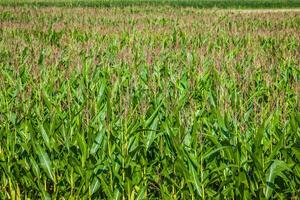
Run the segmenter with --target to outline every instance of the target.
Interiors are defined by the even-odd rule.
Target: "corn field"
[[[71,7],[0,6],[0,199],[219,199],[298,199],[300,195],[300,16],[300,10],[243,10],[201,9],[189,7],[155,6],[144,6],[108,7]]]

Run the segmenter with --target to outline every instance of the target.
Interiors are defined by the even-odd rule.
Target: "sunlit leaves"
[[[249,11],[206,11],[195,9],[181,9],[165,7],[93,9],[38,8],[0,8],[1,22],[5,28],[0,31],[0,199],[60,199],[231,199],[298,198],[300,180],[300,163],[299,66],[299,12],[253,13]]]

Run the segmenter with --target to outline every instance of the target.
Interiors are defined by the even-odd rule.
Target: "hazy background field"
[[[79,0],[62,0],[64,1],[56,0],[26,0],[22,1],[18,0],[17,1],[11,0],[0,0],[0,5],[11,6],[56,6],[79,7],[104,7],[137,5],[141,5],[145,6],[149,5],[164,6],[164,5],[186,7],[209,8],[217,7],[218,8],[300,8],[300,0],[99,0],[91,0],[87,1]]]

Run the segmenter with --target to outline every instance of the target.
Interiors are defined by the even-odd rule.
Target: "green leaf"
[[[202,191],[200,182],[200,178],[199,178],[197,173],[196,170],[195,170],[193,165],[189,159],[189,170],[192,177],[193,182],[193,186],[194,185],[199,196],[202,198]]]
[[[36,148],[37,152],[40,162],[40,164],[42,168],[46,173],[49,178],[53,181],[55,182],[55,180],[54,173],[52,168],[50,159],[47,153],[44,149],[42,149],[40,145],[36,145],[38,146]]]
[[[285,171],[287,172],[291,171],[290,167],[283,161],[279,160],[274,160],[267,173],[266,179],[267,185],[267,187],[265,193],[266,198],[270,198],[272,194],[273,190],[274,189],[270,186],[273,185],[274,185],[274,181],[277,176],[279,176],[283,178],[285,180],[287,180],[287,178],[283,172]]]
[[[296,158],[297,158],[298,162],[300,162],[300,148],[294,147],[291,148],[291,149]]]
[[[151,125],[153,121],[157,116],[159,112],[159,110],[163,103],[162,99],[160,103],[152,114],[146,121],[145,123],[145,127],[147,128]]]
[[[40,178],[41,174],[40,175],[40,170],[38,165],[32,156],[30,156],[30,162],[33,172],[36,177]]]
[[[95,176],[93,179],[91,186],[90,185],[91,190],[91,194],[93,194],[98,191],[100,187],[100,183],[98,178]]]
[[[137,200],[141,200],[146,199],[146,197],[145,192],[147,188],[147,184],[146,186],[142,187],[139,191],[135,199]]]
[[[46,145],[49,149],[51,149],[50,146],[50,140],[47,133],[46,132],[44,128],[42,123],[40,122],[38,122],[39,127],[40,131],[41,134]]]

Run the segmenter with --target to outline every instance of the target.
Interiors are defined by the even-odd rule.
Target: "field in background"
[[[299,198],[300,172],[300,105],[299,101],[300,91],[300,10],[271,11],[201,10],[195,8],[147,7],[107,8],[66,8],[0,7],[0,199],[33,198],[40,197],[46,199],[63,197],[67,199],[99,198],[112,199],[189,199],[226,198],[230,199]]]
[[[0,5],[5,6],[11,6],[48,7],[52,6],[59,7],[115,7],[138,6],[163,6],[186,7],[209,8],[300,8],[300,0],[90,0],[86,1],[82,0],[0,0]]]

